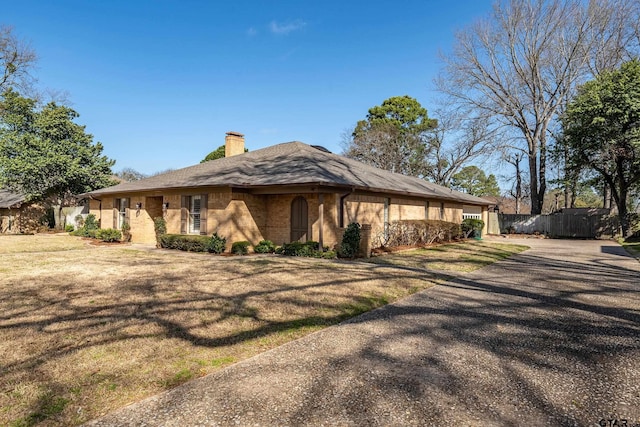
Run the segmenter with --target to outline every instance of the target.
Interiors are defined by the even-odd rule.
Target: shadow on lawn
[[[97,257],[93,262],[110,277],[108,283],[80,283],[61,273],[53,273],[44,279],[41,286],[16,287],[5,291],[1,305],[13,308],[0,314],[0,331],[18,332],[34,340],[49,339],[45,345],[34,347],[28,357],[12,361],[0,361],[0,370],[5,378],[0,382],[10,395],[12,381],[20,381],[20,372],[39,373],[39,398],[34,400],[28,416],[14,422],[15,426],[32,426],[57,415],[69,404],[70,385],[49,377],[46,366],[79,352],[141,338],[178,339],[196,346],[212,348],[226,347],[283,333],[295,333],[300,330],[332,325],[350,317],[387,303],[386,298],[373,295],[342,295],[338,304],[321,296],[330,297],[337,287],[383,278],[387,274],[395,280],[430,279],[428,274],[411,272],[399,274],[394,270],[374,272],[336,262],[309,260],[291,260],[292,265],[286,265],[281,258],[248,258],[229,261],[205,256],[190,269],[164,272],[167,256],[146,256],[142,259],[124,256],[115,266],[113,259]],[[310,315],[288,315],[264,317],[264,312],[255,308],[256,300],[263,304],[278,304]],[[208,324],[223,323],[230,319],[247,319],[253,322],[249,327],[232,327],[210,334],[206,332]],[[249,290],[229,294],[225,289],[242,280],[263,283],[261,287],[252,286]],[[313,280],[302,286],[286,282],[295,274],[313,273]],[[317,273],[324,268],[340,268],[339,281]],[[153,266],[154,272],[144,277],[136,276],[136,267]],[[169,388],[192,377],[190,373],[177,382],[171,379],[163,383]],[[274,274],[283,273],[283,279],[274,281]],[[177,254],[193,261],[193,254]],[[55,285],[55,292],[44,291]],[[222,269],[215,264],[226,262]],[[191,282],[193,286],[176,286]]]
[[[425,425],[445,420],[449,423],[476,417],[478,423],[516,426],[532,419],[555,425],[593,425],[606,416],[640,418],[640,395],[625,392],[640,383],[639,373],[627,367],[640,365],[640,303],[639,270],[598,258],[569,262],[525,252],[481,273],[452,280],[400,304],[385,307],[350,320],[340,328],[362,327],[366,340],[351,353],[323,360],[332,371],[303,387],[299,394],[301,410],[281,415],[280,424],[291,425],[311,424],[337,416],[346,416],[351,424],[398,424],[394,415],[407,413],[406,422]],[[5,317],[0,326],[39,330],[71,321],[69,329],[99,328],[83,342],[51,348],[17,364],[2,364],[2,370],[37,369],[41,364],[78,350],[134,337],[123,331],[130,321],[157,325],[167,337],[178,338],[199,346],[215,347],[234,344],[292,329],[339,323],[348,316],[384,304],[384,300],[353,296],[349,302],[353,312],[334,315],[300,317],[284,321],[261,318],[252,305],[252,298],[260,297],[304,307],[309,301],[287,293],[294,290],[322,293],[335,286],[382,277],[391,267],[371,264],[368,275],[359,268],[346,266],[339,282],[321,279],[302,288],[281,283],[229,297],[215,289],[154,299],[154,295],[165,294],[171,282],[194,279],[181,273],[162,274],[162,280],[152,277],[128,286],[133,293],[150,296],[137,304],[112,302],[96,307],[89,304],[74,307],[62,294],[57,298],[38,300],[39,307],[64,303],[68,314],[32,322],[20,321],[20,315]],[[211,337],[199,335],[194,328],[173,320],[173,314],[194,309],[195,302],[217,322],[237,315],[261,322],[257,328]],[[255,278],[274,270],[274,265],[243,258],[220,282],[227,282],[237,278]],[[417,267],[394,267],[394,280],[417,278],[434,281],[437,277]],[[278,378],[291,378],[291,369],[299,369],[294,361],[273,367]],[[227,392],[221,399],[230,404],[247,396]],[[366,327],[379,321],[390,325],[371,334]],[[629,406],[626,413],[617,413],[622,395]],[[335,309],[321,300],[312,302],[320,309]],[[313,271],[316,267],[311,260],[298,271]],[[523,284],[513,285],[511,278],[524,275]],[[235,370],[238,382],[247,381],[246,374]],[[18,295],[11,298],[38,299],[38,295]],[[346,387],[338,379],[351,379]],[[393,400],[395,407],[385,405]]]

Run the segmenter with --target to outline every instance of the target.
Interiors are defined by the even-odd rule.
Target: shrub
[[[161,247],[161,236],[165,235],[167,231],[166,224],[166,220],[162,217],[156,217],[153,219],[154,223],[154,228],[156,239],[156,247]]]
[[[206,236],[195,235],[165,234],[160,237],[160,243],[162,248],[170,249],[174,249],[193,252],[207,252],[211,242],[211,238]]]
[[[361,226],[357,223],[350,223],[347,227],[345,231],[340,245],[339,254],[341,257],[348,258],[355,258],[359,251],[361,238],[360,234],[360,230]]]
[[[129,223],[125,222],[121,225],[122,240],[128,243],[131,239],[131,232],[130,234],[131,227]]]
[[[240,255],[244,255],[248,254],[248,249],[250,245],[250,242],[246,241],[237,241],[239,242],[234,242],[232,245],[231,251],[233,254]]]
[[[437,220],[402,220],[389,223],[385,238],[378,237],[375,244],[381,246],[418,246],[441,242],[447,242],[461,237],[461,228],[460,224]]]
[[[271,253],[275,252],[275,246],[273,242],[269,240],[262,240],[254,247],[254,251],[257,253]]]
[[[310,241],[302,243],[304,242],[295,241],[290,243],[284,244],[283,246],[276,249],[276,253],[288,256],[315,257],[319,258],[323,256],[323,252],[319,251],[319,246],[318,242]]]
[[[226,238],[221,237],[217,233],[213,233],[212,237],[210,239],[209,244],[206,250],[211,253],[219,254],[223,253],[226,247]]]
[[[65,225],[65,231],[68,232],[72,232],[76,229],[75,228],[72,224],[69,224]]]
[[[83,225],[72,233],[72,235],[84,237],[90,237],[95,238],[97,230],[99,229],[99,225],[94,214],[89,214],[84,221]]]
[[[84,222],[85,222],[84,218],[81,214],[77,214],[74,219],[76,223],[79,228],[84,226]]]
[[[464,237],[466,238],[471,237],[480,237],[482,230],[484,227],[484,221],[479,219],[467,218],[462,221],[461,229]]]
[[[86,230],[90,231],[91,230],[97,230],[99,227],[99,223],[94,214],[88,214],[86,218],[83,226]]]
[[[109,228],[106,229],[101,229],[95,230],[95,238],[96,238],[105,242],[114,242],[122,240],[122,234],[120,230]]]
[[[337,257],[337,253],[334,251],[328,250],[326,251],[321,253],[321,257],[325,259],[334,259]]]

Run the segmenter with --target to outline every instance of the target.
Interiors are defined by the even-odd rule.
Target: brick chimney
[[[244,135],[240,133],[231,131],[226,133],[225,142],[225,157],[228,157],[244,153]]]

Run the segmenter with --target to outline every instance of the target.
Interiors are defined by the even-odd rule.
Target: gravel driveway
[[[489,267],[460,277],[344,323],[321,331],[129,407],[89,424],[97,426],[126,425],[146,426],[227,425],[312,425],[403,426],[407,425],[514,426],[528,425],[579,426],[613,425],[612,419],[640,426],[640,264],[615,243],[606,241],[510,240],[531,246],[530,250]]]

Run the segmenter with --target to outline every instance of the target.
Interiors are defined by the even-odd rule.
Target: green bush
[[[87,231],[95,230],[99,229],[99,223],[94,214],[88,214],[84,222],[83,228],[84,227]]]
[[[96,238],[96,232],[99,228],[99,224],[94,214],[89,214],[85,220],[83,225],[79,228],[70,234],[77,236],[85,237],[89,237]]]
[[[211,253],[219,254],[223,253],[226,247],[226,238],[221,237],[217,233],[213,233],[212,237],[210,239],[209,244],[206,250]]]
[[[165,235],[167,231],[166,224],[166,220],[162,217],[156,217],[153,219],[154,223],[154,228],[156,239],[156,247],[162,247],[161,244],[161,236]]]
[[[318,257],[322,254],[316,249],[318,246],[317,242],[310,241],[305,243],[297,241],[289,243],[283,244],[283,246],[277,249],[276,252],[286,256]]]
[[[359,251],[361,238],[360,234],[360,230],[361,226],[357,223],[350,223],[347,227],[345,231],[340,245],[339,254],[341,257],[348,258],[355,258]]]
[[[478,219],[468,218],[464,219],[461,225],[461,229],[464,237],[466,238],[471,237],[481,237],[481,234],[484,227],[484,221]]]
[[[321,253],[321,257],[325,259],[334,259],[337,257],[337,253],[334,251],[328,250]]]
[[[96,238],[105,242],[116,242],[122,240],[122,234],[120,230],[110,228],[105,229],[101,229],[95,230],[95,238]]]
[[[231,251],[233,254],[240,255],[244,255],[248,254],[248,249],[250,245],[250,242],[246,241],[237,241],[239,242],[234,242],[232,245]]]
[[[269,240],[262,240],[254,247],[254,251],[257,253],[271,253],[275,252],[276,248],[273,242]]]
[[[166,234],[165,234],[160,237],[160,244],[162,248],[180,250],[194,252],[207,252],[211,243],[211,238],[206,236],[196,235]]]
[[[75,228],[72,224],[68,224],[66,225],[65,226],[65,232],[72,232],[76,229]]]

